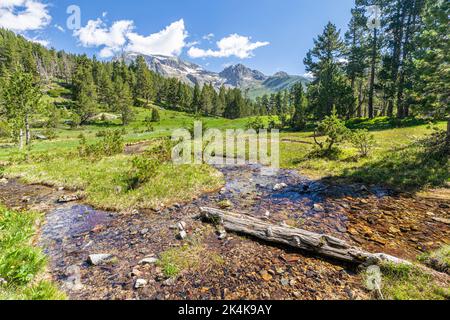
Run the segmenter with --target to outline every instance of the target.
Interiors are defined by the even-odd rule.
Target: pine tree
[[[333,108],[336,108],[339,115],[344,116],[348,114],[349,110],[353,110],[354,102],[353,95],[351,87],[343,70],[343,66],[342,59],[344,55],[345,46],[340,37],[339,32],[332,23],[328,23],[323,33],[314,40],[314,48],[308,52],[304,62],[307,71],[313,73],[316,78],[308,88],[308,95],[311,111],[319,118],[330,115]]]
[[[113,85],[111,80],[111,76],[108,71],[106,67],[106,66],[100,68],[98,76],[98,84],[97,88],[98,96],[98,102],[103,105],[107,107],[107,109],[111,109],[113,101],[112,102],[112,97],[114,93]]]
[[[38,113],[42,96],[41,89],[33,74],[24,72],[21,67],[17,67],[17,69],[3,82],[2,97],[0,100],[2,110],[12,127],[19,143],[19,148],[23,149],[24,143],[28,146],[31,142],[31,136],[30,123],[32,115]]]
[[[202,89],[200,99],[200,108],[201,112],[205,115],[209,115],[212,113],[214,96],[215,92],[212,86],[208,84],[205,84]]]
[[[139,56],[136,61],[135,71],[136,75],[136,83],[134,91],[136,99],[140,98],[146,101],[146,106],[148,106],[150,102],[154,97],[154,87],[150,70],[149,69],[143,56]]]
[[[415,76],[414,87],[416,102],[415,108],[422,114],[433,117],[437,119],[443,119],[447,117],[447,138],[450,143],[450,71],[449,67],[450,63],[450,45],[448,39],[450,32],[450,28],[448,22],[448,18],[450,14],[450,5],[448,1],[441,1],[427,0],[424,14],[424,29],[414,42],[416,46],[414,72]]]
[[[73,78],[73,99],[75,102],[75,107],[73,111],[80,117],[80,124],[83,124],[96,113],[98,108],[97,101],[97,92],[92,73],[92,62],[85,56],[83,56],[78,59],[76,69]]]
[[[132,105],[133,101],[130,88],[128,83],[123,80],[119,77],[116,77],[113,85],[114,89],[113,108],[114,112],[120,112],[123,126],[128,125],[131,120],[133,116]]]
[[[306,124],[306,115],[307,117],[306,111],[305,100],[303,86],[301,83],[297,83],[292,87],[291,91],[292,101],[295,109],[294,113],[292,117],[291,124],[292,127],[297,130],[301,130],[305,128]]]
[[[198,114],[201,109],[201,92],[200,87],[197,83],[194,88],[193,95],[193,97],[191,107],[191,112],[195,114]]]

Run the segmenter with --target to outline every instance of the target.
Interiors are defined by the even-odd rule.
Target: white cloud
[[[132,32],[128,33],[127,36],[129,40],[129,43],[125,50],[145,54],[155,54],[171,56],[176,56],[181,54],[182,50],[186,45],[185,40],[188,36],[183,19],[181,19],[173,23],[168,26],[163,30],[157,33],[152,34],[146,37]]]
[[[147,55],[152,54],[156,54],[172,56],[179,55],[184,47],[196,45],[197,43],[186,44],[185,39],[189,36],[185,29],[184,20],[182,19],[171,24],[159,32],[146,36],[133,32],[134,28],[134,22],[130,20],[122,20],[114,22],[112,26],[108,28],[100,18],[96,20],[90,20],[84,28],[74,31],[74,36],[77,37],[81,45],[85,47],[102,47],[99,55],[103,58],[111,57],[122,50],[134,52]]]
[[[209,41],[210,41],[216,36],[212,33],[210,33],[208,34],[203,36],[202,39]]]
[[[193,58],[198,58],[213,57],[222,58],[226,57],[235,56],[241,59],[248,58],[254,56],[253,51],[258,48],[266,46],[270,44],[269,42],[256,42],[252,43],[250,37],[242,36],[237,34],[233,34],[229,36],[224,38],[217,42],[218,50],[214,50],[210,49],[206,50],[195,47],[190,48],[188,52],[189,56]]]
[[[45,47],[48,47],[50,43],[48,40],[40,39],[36,37],[32,38],[27,38],[27,40],[28,40],[35,43],[39,44]]]
[[[194,41],[190,42],[186,43],[186,44],[185,46],[189,48],[199,44],[201,43],[198,41]]]
[[[305,78],[311,80],[313,80],[315,77],[314,73],[310,72],[306,72],[308,73],[304,73],[303,76]]]
[[[16,32],[22,32],[41,29],[47,26],[51,21],[51,17],[48,12],[47,5],[38,0],[1,0],[0,5],[0,27],[12,30]]]
[[[99,47],[104,46],[100,54],[104,58],[113,56],[115,52],[119,51],[127,43],[127,35],[134,29],[133,21],[127,20],[122,20],[115,22],[109,29],[100,18],[96,20],[89,20],[86,26],[78,30],[74,31],[74,36],[77,37],[81,45],[85,47]]]

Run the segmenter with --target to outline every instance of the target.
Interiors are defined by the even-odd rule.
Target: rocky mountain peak
[[[254,82],[263,81],[268,78],[262,72],[255,70],[250,69],[242,64],[237,64],[228,67],[222,71],[219,75],[223,78],[227,79],[227,84],[237,87],[244,87]]]
[[[289,74],[283,71],[281,71],[276,73],[272,76],[274,77],[279,78],[288,78],[289,76]]]
[[[284,72],[279,72],[273,76],[269,77],[259,71],[251,69],[242,64],[238,64],[227,67],[221,73],[211,72],[196,64],[183,60],[178,57],[174,57],[159,55],[142,55],[151,70],[165,77],[174,77],[192,86],[196,84],[202,86],[205,84],[212,84],[217,91],[221,86],[232,87],[248,90],[250,91],[250,96],[254,97],[263,93],[269,93],[276,92],[287,89],[297,82],[305,82],[307,80],[299,76],[291,76]],[[135,61],[140,54],[129,52],[115,58],[123,60],[127,63]]]

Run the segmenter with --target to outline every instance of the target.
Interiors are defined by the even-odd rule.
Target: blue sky
[[[45,41],[57,49],[63,49],[69,52],[95,54],[107,57],[123,50],[141,51],[141,53],[157,53],[178,55],[182,58],[199,64],[210,70],[219,71],[229,64],[241,63],[270,75],[278,71],[286,71],[292,74],[304,74],[303,59],[308,49],[312,47],[314,38],[320,33],[327,22],[331,21],[344,31],[350,18],[350,13],[354,0],[207,0],[125,0],[108,1],[104,0],[0,0],[0,26],[6,27],[37,41]],[[81,8],[81,29],[75,32],[67,28],[67,7],[73,4]]]

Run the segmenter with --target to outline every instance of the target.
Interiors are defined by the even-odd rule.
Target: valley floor
[[[139,133],[138,123],[145,115],[146,110],[139,110],[134,131],[126,133],[125,139],[129,144],[123,154],[92,161],[72,157],[77,145],[76,132],[62,128],[56,141],[36,142],[27,160],[7,148],[0,151],[0,156],[5,162],[4,179],[0,185],[0,201],[11,209],[45,212],[46,218],[39,235],[39,244],[49,258],[49,276],[71,299],[368,299],[377,297],[365,287],[364,273],[356,267],[266,243],[240,235],[219,233],[215,227],[193,219],[201,206],[220,208],[316,232],[333,235],[372,252],[384,252],[412,261],[425,252],[430,252],[450,244],[448,189],[418,193],[434,185],[444,185],[450,179],[448,168],[432,163],[418,168],[419,150],[407,146],[430,131],[426,125],[418,125],[404,128],[374,131],[378,144],[370,159],[354,158],[355,150],[349,145],[343,145],[343,154],[336,160],[310,159],[308,155],[312,148],[312,133],[282,133],[281,162],[284,168],[275,176],[261,175],[261,167],[250,165],[239,167],[187,167],[175,169],[169,165],[162,165],[154,179],[137,190],[125,191],[121,185],[123,173],[129,171],[130,159],[151,147],[155,137],[167,135],[174,126],[192,117],[161,109],[162,120],[153,133]],[[418,274],[414,271],[386,267],[383,292],[388,299],[449,299],[449,277],[444,272],[434,275]],[[243,128],[245,120],[232,121],[206,118],[209,126],[216,125],[222,128]],[[83,130],[89,141],[95,141],[102,125],[89,127]],[[92,254],[111,255],[104,263],[93,265],[87,261]],[[187,235],[179,240],[181,222]]]

